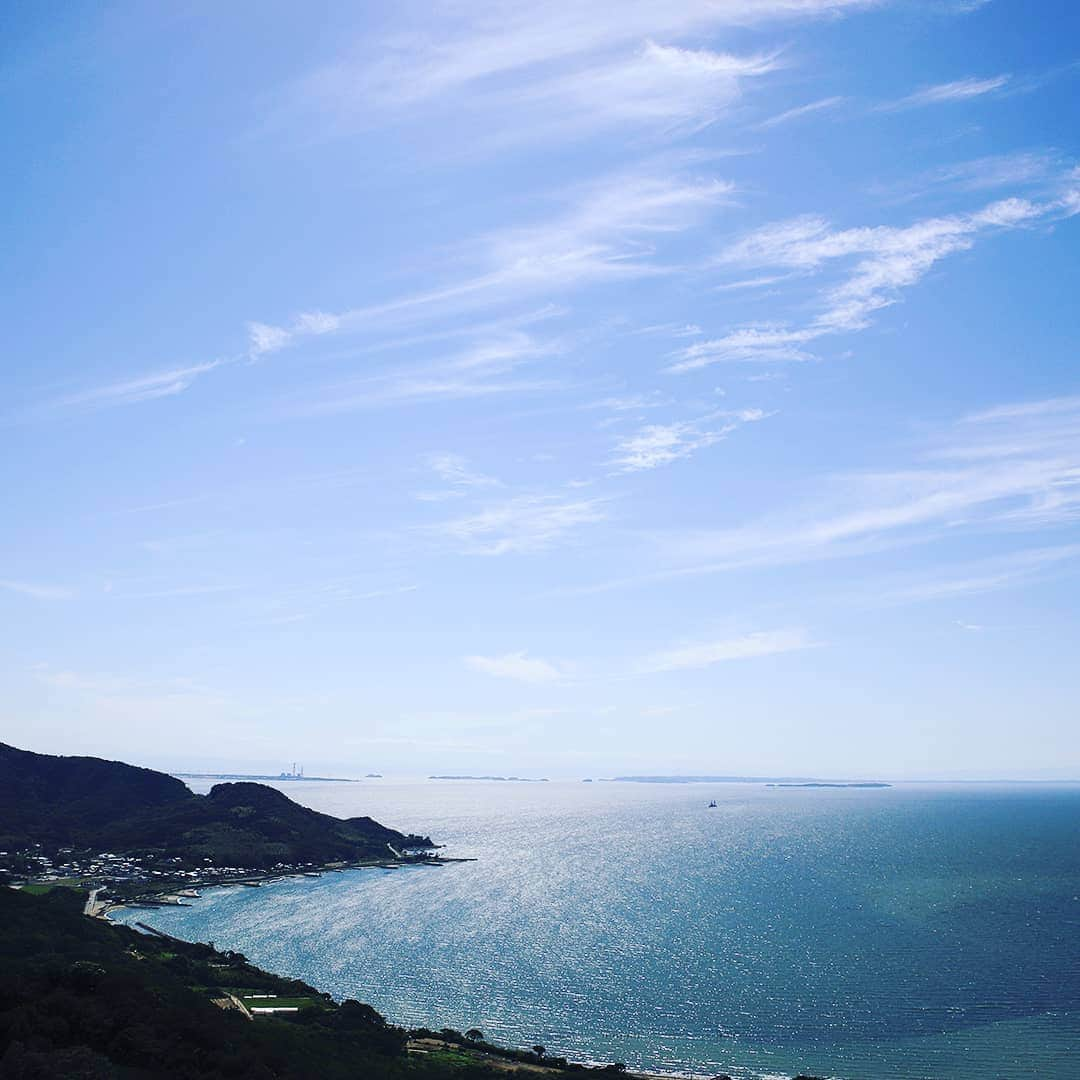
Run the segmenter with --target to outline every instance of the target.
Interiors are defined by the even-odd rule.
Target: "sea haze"
[[[1076,1080],[1080,1067],[1080,787],[901,786],[883,790],[781,789],[741,785],[543,784],[375,780],[353,785],[294,782],[280,786],[295,800],[340,816],[367,814],[406,831],[430,832],[453,855],[479,859],[439,868],[369,869],[273,883],[259,889],[211,889],[189,908],[121,913],[177,935],[240,950],[256,963],[343,997],[369,1001],[399,1024],[481,1028],[489,1038],[514,1045],[543,1044],[553,1053],[662,1071],[754,1078],[805,1072],[848,1080]]]

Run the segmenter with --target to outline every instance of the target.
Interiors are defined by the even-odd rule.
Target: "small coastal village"
[[[196,866],[179,856],[83,851],[63,847],[48,855],[39,844],[16,851],[0,851],[0,884],[33,893],[64,885],[90,891],[86,914],[103,917],[115,909],[185,905],[200,897],[199,889],[228,886],[255,887],[289,877],[317,878],[326,873],[341,873],[348,869],[373,868],[392,870],[408,866],[443,866],[450,862],[471,861],[442,856],[435,847],[396,849],[388,844],[387,857],[318,864],[311,862],[279,863],[268,869],[216,864],[208,857]]]

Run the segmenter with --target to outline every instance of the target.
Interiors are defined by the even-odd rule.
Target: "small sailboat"
[[[715,800],[711,800],[708,805],[708,808],[717,808],[717,804]]]

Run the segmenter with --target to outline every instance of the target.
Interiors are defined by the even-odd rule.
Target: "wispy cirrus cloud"
[[[835,229],[822,217],[806,216],[764,226],[725,248],[715,260],[718,267],[784,270],[804,278],[817,275],[839,265],[847,270],[818,291],[818,314],[801,325],[778,323],[743,326],[717,338],[702,340],[676,352],[667,370],[681,374],[717,363],[799,361],[811,358],[808,346],[824,337],[868,328],[875,313],[898,302],[904,291],[915,285],[943,259],[971,249],[981,237],[1065,218],[1080,212],[1080,187],[1073,172],[1059,179],[1059,196],[1043,202],[1014,197],[998,200],[972,212],[925,219],[904,227],[886,226]]]
[[[524,650],[493,656],[472,655],[465,658],[466,665],[472,669],[483,674],[531,684],[551,683],[561,680],[564,676],[563,671],[552,662],[541,658],[528,656]]]
[[[482,489],[503,486],[497,478],[473,470],[465,457],[457,454],[444,453],[430,456],[427,464],[446,486],[442,488],[417,492],[414,496],[421,501],[434,502],[463,497]]]
[[[729,181],[658,167],[646,167],[610,174],[574,192],[574,203],[566,212],[535,225],[506,228],[490,233],[481,245],[492,268],[493,281],[501,285],[521,288],[558,282],[561,286],[652,275],[670,269],[655,257],[654,245],[665,236],[685,232],[719,205],[731,200],[735,186]]]
[[[592,593],[701,575],[849,558],[962,537],[993,536],[1003,544],[1022,534],[1073,527],[1080,519],[1080,397],[1007,404],[958,418],[920,448],[913,461],[894,468],[836,474],[817,481],[803,498],[766,516],[735,527],[652,531],[652,561],[661,568],[566,591],[573,593]],[[914,600],[953,590],[976,592],[1005,586],[1009,580],[1040,579],[1066,565],[1074,557],[1071,544],[1046,544],[1000,556],[960,572],[948,567],[911,582],[880,582],[875,587],[884,598],[907,591]]]
[[[923,450],[916,465],[891,471],[861,472],[832,478],[814,498],[807,512],[788,512],[770,521],[732,530],[707,531],[670,538],[671,553],[690,561],[712,560],[712,569],[802,561],[858,553],[871,544],[923,542],[946,531],[1021,531],[1068,525],[1080,519],[1080,399],[1070,397],[1003,406],[961,418]]]
[[[766,130],[813,114],[836,109],[845,103],[847,99],[842,96],[831,96],[788,109],[772,116],[756,124],[757,129]]]
[[[633,434],[619,440],[611,463],[619,472],[628,473],[649,470],[689,457],[699,450],[713,445],[721,441],[743,424],[760,421],[771,415],[760,409],[716,411],[698,419],[671,423],[645,425]]]
[[[62,409],[91,410],[130,405],[178,395],[189,389],[200,377],[234,361],[223,359],[163,370],[106,383],[47,401],[38,411],[46,411]]]
[[[1080,544],[1066,544],[1057,546],[1026,549],[1003,556],[966,561],[962,566],[950,566],[906,580],[889,579],[874,582],[873,587],[864,591],[863,596],[872,595],[875,605],[894,603],[902,604],[954,600],[1038,582],[1062,571],[1070,564],[1080,564]]]
[[[666,130],[692,130],[707,125],[741,96],[743,81],[772,72],[779,65],[775,54],[736,55],[703,49],[685,48],[648,41],[631,52],[526,84],[494,100],[496,107],[512,107],[517,114],[533,112],[541,121],[508,129],[497,141],[519,141],[527,131],[530,138],[557,137],[565,142],[567,137],[610,126],[655,127]]]
[[[366,43],[310,73],[289,90],[280,119],[317,125],[325,135],[341,135],[378,125],[452,113],[459,125],[473,118],[480,139],[494,145],[557,137],[564,140],[601,128],[624,125],[636,130],[691,130],[709,122],[739,97],[743,82],[775,67],[775,56],[730,54],[700,47],[701,37],[729,27],[836,15],[872,6],[877,0],[705,0],[666,6],[641,1],[535,6],[517,1],[506,3],[481,3],[434,13],[426,32],[411,30]]]
[[[4,590],[9,592],[39,600],[54,600],[70,598],[73,594],[71,590],[63,587],[10,579],[0,580],[0,590]]]
[[[1020,188],[1033,185],[1042,186],[1052,183],[1055,176],[1060,176],[1063,164],[1055,154],[1045,151],[1018,151],[1010,153],[990,155],[939,167],[922,176],[920,186],[949,188],[959,191],[975,191],[1006,187]]]
[[[655,653],[643,660],[642,670],[646,672],[663,672],[705,668],[716,664],[762,657],[812,648],[817,646],[805,629],[783,629],[779,630],[754,632],[740,636],[688,643]]]
[[[483,336],[456,351],[434,356],[421,363],[391,364],[385,371],[329,382],[288,403],[285,411],[297,415],[327,415],[376,408],[412,405],[560,389],[559,380],[545,375],[525,376],[519,369],[557,355],[563,350],[560,342],[540,339],[525,331],[508,330],[492,336]]]
[[[920,89],[896,101],[879,106],[879,111],[892,111],[965,101],[995,93],[1008,85],[1011,79],[1009,73],[985,78],[968,77],[954,81],[931,85]]]
[[[319,311],[301,313],[294,317],[287,326],[276,326],[258,322],[248,323],[249,353],[253,358],[278,351],[303,338],[331,333],[340,327],[340,316]]]
[[[500,486],[500,481],[493,477],[477,472],[469,467],[466,458],[456,454],[440,454],[432,456],[429,460],[430,467],[442,480],[451,485],[470,489]]]
[[[452,541],[466,553],[492,556],[535,553],[574,542],[581,529],[605,520],[605,500],[599,497],[573,499],[561,494],[523,494],[468,514],[428,526],[426,531]]]

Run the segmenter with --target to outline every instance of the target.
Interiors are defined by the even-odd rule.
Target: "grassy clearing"
[[[477,1055],[459,1050],[441,1049],[429,1052],[428,1056],[429,1060],[443,1064],[460,1066],[474,1063],[479,1060]]]
[[[310,997],[280,997],[270,998],[251,996],[241,996],[240,1000],[250,1009],[269,1008],[295,1008],[322,1007],[321,1003]]]

